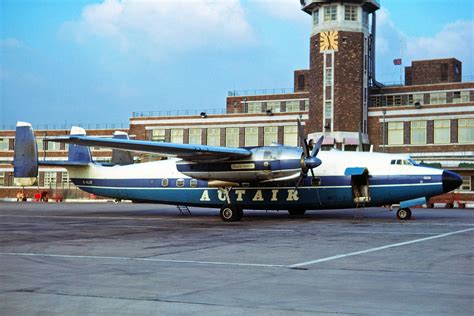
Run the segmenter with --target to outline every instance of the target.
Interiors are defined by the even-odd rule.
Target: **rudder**
[[[15,182],[23,186],[31,185],[35,182],[38,175],[38,157],[37,146],[33,130],[31,124],[26,122],[17,122],[15,137],[14,162],[13,160]]]

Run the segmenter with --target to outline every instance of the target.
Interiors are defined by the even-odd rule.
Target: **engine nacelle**
[[[197,163],[195,162],[182,161],[177,164],[177,169],[182,173],[193,178],[204,180],[216,180],[241,183],[243,182],[286,181],[297,179],[301,172],[303,162],[302,157],[303,153],[301,148],[282,146],[268,146],[251,149],[252,155],[246,159],[208,163],[202,162]]]

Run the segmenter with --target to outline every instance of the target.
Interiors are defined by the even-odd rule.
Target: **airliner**
[[[109,138],[87,136],[83,128],[73,126],[69,136],[51,137],[45,140],[70,144],[67,161],[38,160],[38,153],[33,129],[30,123],[18,122],[16,127],[14,164],[14,175],[17,182],[23,185],[30,185],[36,180],[39,166],[57,166],[66,168],[73,183],[82,190],[100,196],[142,202],[212,208],[219,208],[222,221],[230,222],[242,220],[245,210],[287,210],[291,216],[303,216],[307,211],[323,209],[340,209],[400,205],[395,215],[401,220],[411,219],[410,207],[423,204],[431,197],[454,190],[462,184],[462,177],[451,171],[418,165],[408,155],[369,152],[321,151],[322,137],[314,144],[303,135],[301,124],[298,120],[300,147],[279,145],[235,148],[203,145],[181,144],[130,139],[126,133],[120,132]],[[93,161],[90,147],[112,148],[115,163],[105,164]],[[134,164],[130,152],[143,152],[161,155],[167,159]]]

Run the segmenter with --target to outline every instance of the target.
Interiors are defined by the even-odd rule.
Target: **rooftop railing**
[[[226,114],[226,108],[220,108],[218,109],[200,109],[202,110],[194,109],[173,110],[151,111],[138,111],[132,112],[132,118],[147,117],[158,117],[181,116],[198,116],[204,113],[208,115],[211,114],[213,115]]]
[[[33,130],[70,130],[72,126],[76,126],[81,127],[87,130],[96,130],[119,129],[129,129],[129,123],[67,123],[59,124],[53,123],[49,124],[32,124]],[[17,125],[12,124],[0,124],[0,130],[15,130]]]
[[[283,94],[287,94],[294,93],[294,89],[292,88],[275,88],[273,89],[260,89],[240,90],[236,90],[228,91],[228,96],[232,97],[239,96],[245,96],[262,95]]]

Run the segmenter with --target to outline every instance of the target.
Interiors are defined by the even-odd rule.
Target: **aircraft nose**
[[[453,172],[445,170],[442,174],[442,179],[443,191],[445,192],[449,192],[457,188],[461,185],[463,181],[461,177],[457,174]]]

